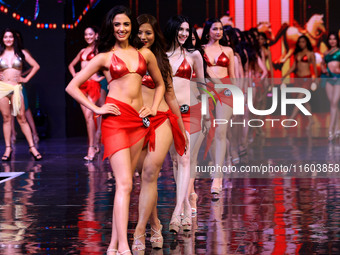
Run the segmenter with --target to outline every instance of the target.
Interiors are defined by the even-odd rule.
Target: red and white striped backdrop
[[[242,30],[247,30],[253,27],[256,27],[259,22],[267,22],[271,23],[272,32],[275,36],[279,30],[284,23],[293,24],[294,16],[294,0],[229,0],[229,4],[230,16],[234,18],[235,26]],[[281,55],[283,51],[283,47],[281,39],[276,44],[271,47],[272,56],[273,60],[278,59]],[[289,66],[289,61],[287,61],[282,69],[283,73]],[[279,77],[281,75],[281,71],[275,71],[274,74],[275,77]]]

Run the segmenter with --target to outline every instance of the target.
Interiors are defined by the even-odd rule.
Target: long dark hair
[[[260,32],[258,35],[258,37],[263,37],[265,42],[263,46],[264,46],[267,50],[269,45],[268,44],[268,40],[266,34],[264,32]]]
[[[217,18],[211,18],[205,22],[202,35],[201,40],[202,45],[207,44],[209,40],[208,36],[211,28],[214,23],[220,23],[223,30],[223,25],[221,21]],[[225,35],[224,30],[221,32],[223,33],[222,37],[219,42],[221,45],[225,46],[229,46],[228,42]]]
[[[169,88],[170,86],[168,79],[172,74],[171,67],[165,51],[164,49],[166,48],[166,43],[163,35],[160,28],[157,20],[154,16],[147,14],[143,14],[137,17],[138,26],[139,25],[140,26],[145,23],[150,24],[153,30],[155,37],[154,43],[152,44],[150,49],[154,54],[157,60],[158,65],[162,75],[166,88]]]
[[[18,38],[17,34],[15,30],[10,28],[5,28],[1,34],[0,50],[0,54],[1,56],[4,52],[6,48],[6,47],[3,40],[4,40],[4,36],[6,32],[8,32],[12,33],[14,39],[13,46],[15,54],[16,55],[20,57],[23,61],[25,60],[25,56],[22,51],[24,49],[20,48],[22,47],[22,45]]]
[[[299,45],[299,41],[302,39],[305,39],[306,41],[306,45],[308,50],[312,52],[313,52],[313,48],[310,41],[308,37],[304,35],[301,35],[298,39],[296,43],[296,46],[294,51],[294,55],[295,55],[303,50]]]
[[[114,35],[114,29],[112,21],[116,15],[121,14],[125,14],[130,19],[131,23],[131,34],[129,38],[129,44],[137,48],[142,48],[143,44],[140,40],[137,35],[138,31],[138,26],[136,20],[132,14],[131,9],[121,5],[119,5],[114,7],[107,13],[105,17],[99,34],[98,41],[98,52],[106,52],[110,51],[115,44],[116,43],[116,39]]]
[[[339,37],[338,33],[337,33],[333,31],[329,32],[329,33],[327,37],[326,44],[329,50],[331,47],[329,44],[329,40],[331,35],[334,35],[336,39],[337,43],[337,47],[339,47]]]
[[[244,47],[242,46],[245,44],[240,42],[242,41],[239,41],[237,33],[235,28],[234,28],[229,25],[228,26],[224,26],[224,30],[226,34],[229,38],[229,41],[233,42],[233,48],[236,53],[240,56],[243,68],[244,68],[247,61],[247,57],[244,51]]]
[[[177,43],[179,44],[178,39],[178,32],[180,27],[182,23],[187,22],[189,25],[189,35],[186,41],[181,47],[187,49],[185,50],[191,51],[193,50],[192,39],[192,27],[187,17],[181,15],[177,15],[172,17],[167,21],[167,22],[164,35],[168,44],[167,47],[167,52],[173,46]]]

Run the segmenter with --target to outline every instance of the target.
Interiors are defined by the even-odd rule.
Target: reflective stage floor
[[[197,179],[195,185],[198,198],[198,213],[193,219],[194,229],[190,232],[174,235],[168,231],[169,223],[175,202],[175,184],[173,179],[171,163],[168,157],[164,164],[159,181],[159,195],[158,204],[160,220],[164,226],[163,234],[165,241],[163,250],[152,250],[148,237],[146,254],[315,254],[340,254],[340,178],[278,178],[256,179],[242,178],[225,180],[225,187],[219,199],[214,199],[210,193],[210,179]],[[23,172],[23,174],[0,184],[0,254],[105,254],[111,235],[112,204],[115,189],[114,180],[108,162],[97,158],[93,163],[87,163],[82,159],[87,150],[86,139],[48,140],[41,141],[39,148],[45,160],[36,162],[30,157],[26,143],[22,141],[16,142],[14,156],[11,162],[1,164],[0,173]],[[330,144],[326,137],[316,137],[281,135],[281,130],[277,136],[272,135],[266,138],[256,138],[248,150],[248,163],[260,160],[270,160],[274,162],[285,157],[297,162],[317,159],[340,163],[340,139]],[[139,178],[135,176],[135,183],[130,206],[129,237],[131,246],[133,231],[137,220],[139,184]]]

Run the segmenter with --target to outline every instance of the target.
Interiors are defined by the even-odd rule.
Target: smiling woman
[[[3,31],[1,36],[0,47],[0,75],[2,79],[0,83],[0,108],[3,119],[3,129],[6,146],[6,150],[2,158],[3,161],[7,161],[11,159],[12,150],[10,138],[11,136],[11,110],[13,116],[16,116],[21,129],[25,136],[29,146],[29,151],[36,160],[41,160],[42,156],[35,147],[33,140],[32,133],[25,116],[25,110],[22,92],[22,88],[21,83],[27,83],[36,73],[40,67],[33,57],[25,50],[21,49],[21,45],[18,41],[18,38],[14,30],[8,28]],[[22,77],[22,67],[25,60],[32,68],[26,77]]]
[[[164,94],[164,83],[155,58],[151,51],[145,48],[139,49],[142,45],[137,35],[136,22],[129,9],[123,6],[116,6],[107,13],[99,37],[98,48],[99,54],[92,59],[73,79],[66,88],[67,92],[81,104],[85,107],[99,115],[103,115],[102,126],[102,139],[104,146],[104,158],[108,157],[116,180],[116,189],[114,202],[112,236],[107,254],[125,254],[130,253],[127,237],[127,231],[130,197],[133,181],[133,173],[143,146],[150,140],[150,146],[154,148],[154,129],[143,124],[148,122],[146,117],[155,116],[161,100]],[[98,107],[81,92],[80,86],[98,71],[102,71],[108,81],[108,96],[105,103],[102,107]],[[148,71],[155,83],[155,94],[151,106],[144,106],[141,91],[142,76]]]
[[[98,38],[98,28],[91,26],[85,29],[84,34],[84,38],[88,46],[80,51],[70,64],[68,65],[69,70],[73,77],[77,75],[75,67],[79,61],[82,69],[87,65],[92,58],[97,54],[97,50],[95,46],[96,42]],[[93,113],[87,108],[82,105],[81,104],[81,108],[85,118],[86,122],[88,137],[88,152],[84,159],[92,162],[99,150],[98,142],[99,144],[98,137],[95,141],[96,136],[95,135],[96,131],[94,118],[93,117]],[[80,89],[86,97],[94,103],[96,103],[100,97],[101,93],[101,86],[99,82],[103,79],[96,74],[94,74],[86,81],[81,85]]]

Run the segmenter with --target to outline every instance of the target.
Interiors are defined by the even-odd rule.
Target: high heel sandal
[[[134,240],[132,246],[133,255],[134,254],[139,254],[137,255],[143,254],[145,253],[145,249],[146,249],[145,243],[142,243],[141,239],[140,241],[139,239],[146,236],[145,232],[144,234],[137,236],[138,237],[133,236]],[[122,254],[124,253],[120,253],[118,254]]]
[[[336,139],[337,138],[340,137],[340,130],[336,130],[338,131],[335,131],[334,135]]]
[[[212,186],[211,189],[211,194],[216,194],[217,195],[221,193],[219,192],[221,192],[223,188],[222,189],[222,185],[218,186],[220,187],[216,187]]]
[[[189,202],[191,206],[191,208],[192,214],[196,214],[197,212],[197,203],[198,197],[196,193],[194,192],[190,194],[189,198]]]
[[[190,215],[185,215],[184,213],[184,216],[181,222],[182,226],[184,231],[191,231],[192,227],[192,220],[191,215],[189,216]]]
[[[179,215],[173,215],[171,219],[169,227],[169,231],[170,231],[178,233],[181,225],[181,216]]]
[[[33,146],[29,146],[29,150],[30,154],[34,157],[35,161],[40,161],[42,159],[42,155],[38,152],[38,154],[34,155],[32,151],[31,152],[31,148],[34,148],[32,147],[36,148],[35,147],[33,144]]]
[[[98,152],[96,151],[96,147],[94,146],[89,146],[89,148],[94,148],[95,152],[93,156],[86,155],[84,158],[84,160],[91,161],[93,161],[96,156]]]
[[[2,157],[2,161],[10,161],[11,159],[11,157],[13,150],[11,147],[12,146],[6,146],[6,148],[11,148],[11,150],[8,156],[4,155]]]
[[[333,132],[329,131],[328,139],[330,142],[336,138],[335,134]]]
[[[132,254],[130,250],[126,250],[122,252],[117,251],[117,255],[125,254],[126,253],[130,252]]]
[[[162,229],[163,227],[161,223],[160,225],[160,229],[157,231],[151,227],[151,229],[154,233],[155,234],[151,235],[150,241],[153,249],[157,248],[162,250],[164,241],[162,234]],[[156,235],[158,236],[155,236]]]

